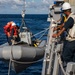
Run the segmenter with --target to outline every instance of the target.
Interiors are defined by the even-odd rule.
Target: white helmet
[[[65,2],[62,6],[62,10],[64,10],[71,9],[71,5],[67,2]]]
[[[12,26],[16,26],[16,25],[13,21]]]

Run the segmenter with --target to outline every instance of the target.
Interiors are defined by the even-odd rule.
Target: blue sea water
[[[33,34],[35,34],[43,30],[44,30],[44,29],[49,27],[49,23],[47,21],[47,17],[49,16],[42,14],[44,15],[37,15],[39,14],[35,15],[34,14],[32,15],[28,14],[30,15],[26,15],[25,18],[26,25],[30,30]],[[7,42],[7,40],[4,33],[3,28],[3,26],[5,26],[7,22],[12,21],[13,21],[17,22],[21,24],[22,20],[22,18],[20,14],[0,14],[0,45],[1,45],[6,42]],[[42,60],[38,62],[34,64],[33,64],[25,70],[22,72],[18,74],[17,75],[41,75],[42,67],[43,60],[42,62]],[[4,62],[0,60],[0,75],[8,75],[8,63]],[[16,73],[11,69],[10,74],[11,75],[16,75]]]

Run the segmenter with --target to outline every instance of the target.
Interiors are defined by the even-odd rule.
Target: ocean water
[[[39,14],[35,15],[29,15],[31,14],[27,15],[26,14],[25,19],[26,25],[33,34],[35,34],[43,30],[44,30],[44,29],[49,27],[49,23],[47,21],[47,17],[49,16],[42,14],[44,15],[37,15]],[[3,30],[3,26],[5,26],[7,22],[12,21],[13,21],[17,22],[21,24],[22,22],[22,18],[20,14],[0,14],[0,45],[5,44],[3,43],[7,42],[7,40]],[[38,62],[34,64],[33,64],[25,70],[18,74],[17,75],[37,75],[41,75],[42,67],[43,60],[42,62],[42,60]],[[4,62],[1,60],[0,61],[0,75],[8,75],[8,63]],[[11,67],[10,75],[15,75],[17,74],[13,71]],[[36,37],[36,38],[40,36],[41,35],[37,36]]]

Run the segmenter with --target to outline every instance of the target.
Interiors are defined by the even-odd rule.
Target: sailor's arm
[[[64,26],[58,33],[52,35],[53,38],[59,37],[65,30]]]
[[[63,28],[64,24],[63,22],[63,24],[58,26],[53,29],[53,31],[59,30]]]

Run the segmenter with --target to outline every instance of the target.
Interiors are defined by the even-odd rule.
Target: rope
[[[24,18],[22,18],[22,22],[20,27],[20,31],[21,31],[23,24],[25,28],[26,27],[25,20],[24,22]]]
[[[60,54],[58,54],[58,61],[62,71],[64,75],[67,75],[63,67],[61,59]]]
[[[11,63],[13,62],[11,60],[13,56],[12,49],[12,45],[11,48],[11,54],[9,64],[8,75],[10,75]]]
[[[45,30],[45,32],[40,36],[42,37],[38,38],[40,40],[44,35],[47,31],[49,29]]]
[[[46,29],[40,32],[33,35],[32,37],[40,34],[48,30],[49,28]]]
[[[10,70],[11,66],[10,68],[11,64],[11,57],[9,63],[8,75],[10,75]]]
[[[19,64],[31,64],[41,61],[41,60],[36,61],[32,62],[22,62],[11,59],[11,61]]]

